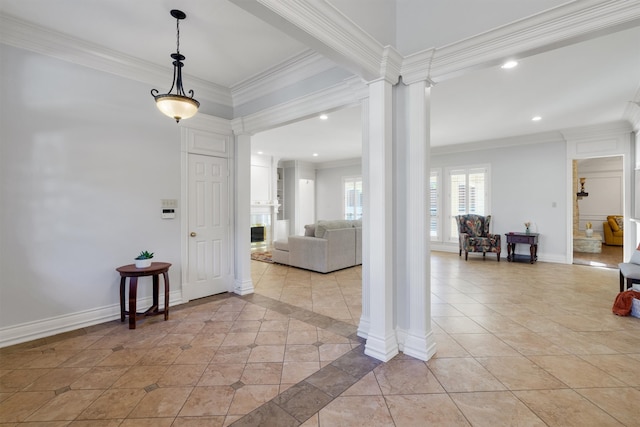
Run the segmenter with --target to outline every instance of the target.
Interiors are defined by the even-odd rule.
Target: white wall
[[[359,159],[355,159],[346,165],[333,167],[321,167],[316,170],[316,218],[319,220],[324,220],[341,219],[343,214],[343,187],[343,177],[362,175],[362,167]]]
[[[0,45],[0,62],[4,64],[1,85],[0,202],[1,208],[0,251],[0,269],[2,276],[0,291],[0,346],[6,345],[6,339],[18,327],[32,321],[44,326],[91,318],[97,323],[106,320],[95,317],[119,313],[119,276],[114,268],[131,262],[141,249],[155,252],[157,261],[171,262],[170,277],[172,291],[180,292],[180,210],[174,220],[161,220],[160,199],[180,199],[180,127],[156,109],[147,85],[22,50]],[[140,295],[150,295],[149,286],[140,286]]]
[[[554,141],[519,146],[495,148],[447,154],[433,154],[431,160],[431,168],[440,168],[479,164],[491,164],[491,205],[489,210],[492,215],[492,231],[503,235],[510,231],[524,231],[524,221],[532,221],[532,232],[540,233],[538,255],[539,260],[558,262],[566,262],[567,253],[566,240],[567,197],[566,168],[566,149],[563,141]],[[439,245],[433,244],[432,249],[437,251]],[[519,253],[528,248],[517,248]],[[504,250],[503,256],[506,256],[506,243]]]

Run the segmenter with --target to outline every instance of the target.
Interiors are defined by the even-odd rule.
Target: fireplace
[[[257,225],[251,226],[251,243],[258,243],[265,242],[266,240],[266,228],[264,224],[259,224],[261,225]]]
[[[252,206],[250,218],[251,236],[251,250],[266,250],[271,245],[273,229],[272,231],[273,206],[260,205],[258,206]]]

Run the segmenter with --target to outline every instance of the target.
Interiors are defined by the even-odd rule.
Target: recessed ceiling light
[[[257,154],[261,155],[264,153],[262,151],[258,151]]]
[[[516,67],[518,64],[518,62],[514,60],[511,60],[506,62],[500,67],[503,69],[510,69]]]
[[[543,118],[540,116],[535,116],[530,120],[535,121],[539,121]]]
[[[313,153],[313,156],[316,157],[318,156],[318,153]]]
[[[319,117],[319,119],[323,120],[327,120],[328,119],[328,115],[324,114],[321,114]]]

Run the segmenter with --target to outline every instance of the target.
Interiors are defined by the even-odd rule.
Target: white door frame
[[[233,274],[235,262],[234,252],[235,248],[234,224],[235,212],[233,193],[235,189],[233,155],[233,132],[228,120],[202,114],[180,123],[181,129],[181,189],[180,210],[179,214],[181,219],[181,285],[182,302],[186,304],[189,300],[184,288],[189,286],[188,282],[189,250],[189,199],[188,195],[189,171],[189,154],[196,154],[226,158],[227,162],[229,175],[228,182],[229,228],[228,256],[230,267],[230,278],[227,287],[228,292],[233,291]]]

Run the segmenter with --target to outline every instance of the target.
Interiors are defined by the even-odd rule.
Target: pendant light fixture
[[[179,28],[179,22],[186,18],[186,14],[179,10],[171,10],[171,16],[176,17],[177,39],[176,53],[170,55],[173,60],[174,72],[172,85],[167,94],[159,94],[157,89],[152,89],[151,94],[155,99],[157,107],[161,112],[169,117],[173,118],[178,122],[182,119],[190,118],[196,114],[200,104],[197,100],[193,99],[194,91],[189,89],[189,96],[186,96],[183,86],[182,79],[182,71],[184,56],[180,54],[179,47],[179,39],[180,35]],[[175,87],[175,93],[171,93]]]

